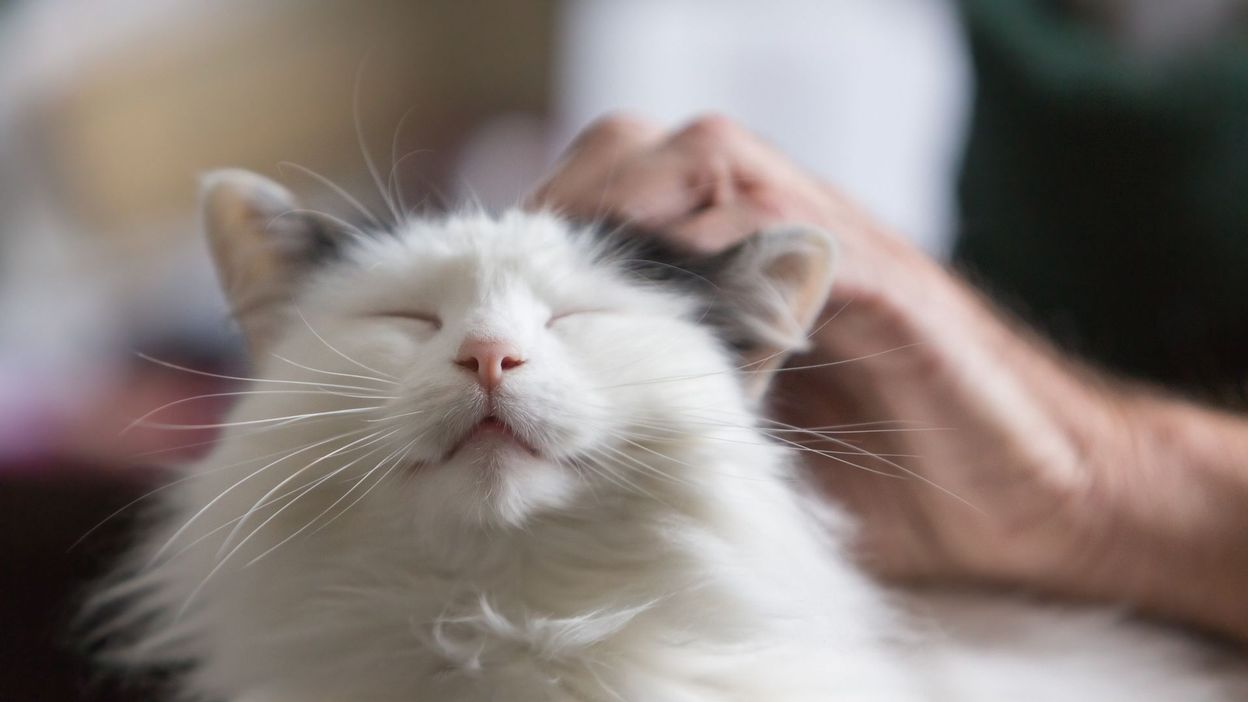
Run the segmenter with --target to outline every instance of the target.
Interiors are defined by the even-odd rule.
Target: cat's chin
[[[503,436],[488,435],[472,442],[443,463],[422,468],[413,482],[416,504],[410,506],[425,517],[440,522],[456,522],[470,526],[516,528],[524,525],[534,517],[574,504],[579,483],[575,474],[566,467],[538,456],[520,443]]]
[[[443,462],[466,461],[486,469],[505,469],[512,455],[518,451],[536,459],[540,458],[538,450],[514,431],[507,423],[493,416],[487,416],[464,434],[449,450]]]

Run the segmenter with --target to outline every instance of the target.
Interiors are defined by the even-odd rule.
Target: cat
[[[166,489],[150,530],[96,599],[109,662],[133,668],[175,670],[178,699],[238,702],[751,701],[1231,700],[1233,675],[1204,668],[1206,650],[1179,635],[1126,621],[1112,612],[1048,609],[1007,598],[891,592],[867,577],[846,553],[853,524],[837,507],[805,485],[792,454],[758,427],[767,382],[789,353],[802,348],[831,285],[836,244],[826,233],[797,226],[766,231],[686,272],[656,260],[636,241],[619,241],[547,213],[468,214],[411,220],[371,233],[303,210],[289,191],[253,173],[223,170],[204,179],[204,219],[219,275],[246,341],[257,378],[241,396],[215,449]]]

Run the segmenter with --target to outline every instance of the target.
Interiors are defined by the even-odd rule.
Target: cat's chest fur
[[[315,547],[304,545],[266,563],[235,613],[243,629],[268,619],[273,630],[298,622],[316,622],[273,640],[273,648],[240,646],[233,665],[252,666],[258,683],[284,655],[290,688],[271,692],[279,699],[312,699],[341,685],[351,699],[409,699],[386,691],[405,690],[419,700],[750,700],[765,694],[785,694],[784,699],[816,699],[835,691],[865,695],[891,688],[897,700],[906,700],[907,677],[877,635],[885,626],[885,608],[869,587],[808,524],[781,467],[719,463],[714,470],[751,470],[750,490],[702,488],[701,496],[671,494],[667,506],[633,499],[591,504],[558,519],[538,520],[525,530],[430,545],[387,529],[347,521]],[[855,651],[851,659],[836,652]]]

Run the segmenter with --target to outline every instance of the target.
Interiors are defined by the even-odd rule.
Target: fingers
[[[671,238],[693,254],[712,255],[727,249],[766,228],[782,221],[778,218],[772,218],[749,203],[739,202],[734,204],[717,206],[704,209],[673,226],[670,231]]]
[[[529,199],[530,206],[549,207],[572,216],[593,220],[612,219],[659,232],[685,248],[704,253],[719,252],[768,225],[786,220],[782,205],[794,198],[777,194],[810,190],[793,185],[805,176],[756,137],[726,118],[715,116],[702,117],[671,133],[652,122],[619,114],[598,121],[574,141],[552,175]],[[797,215],[803,208],[792,208]]]
[[[631,173],[647,151],[662,140],[665,131],[658,125],[645,119],[623,114],[616,114],[599,119],[579,134],[568,147],[557,163],[553,173],[528,199],[529,207],[550,207],[575,216],[593,219],[615,214],[611,209],[619,204],[618,186],[620,177]]]

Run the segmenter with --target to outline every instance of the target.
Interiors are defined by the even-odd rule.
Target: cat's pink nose
[[[487,392],[491,392],[498,388],[502,381],[505,373],[523,364],[524,360],[518,350],[510,343],[494,339],[468,338],[462,344],[454,361],[456,365],[476,374],[480,383]]]

